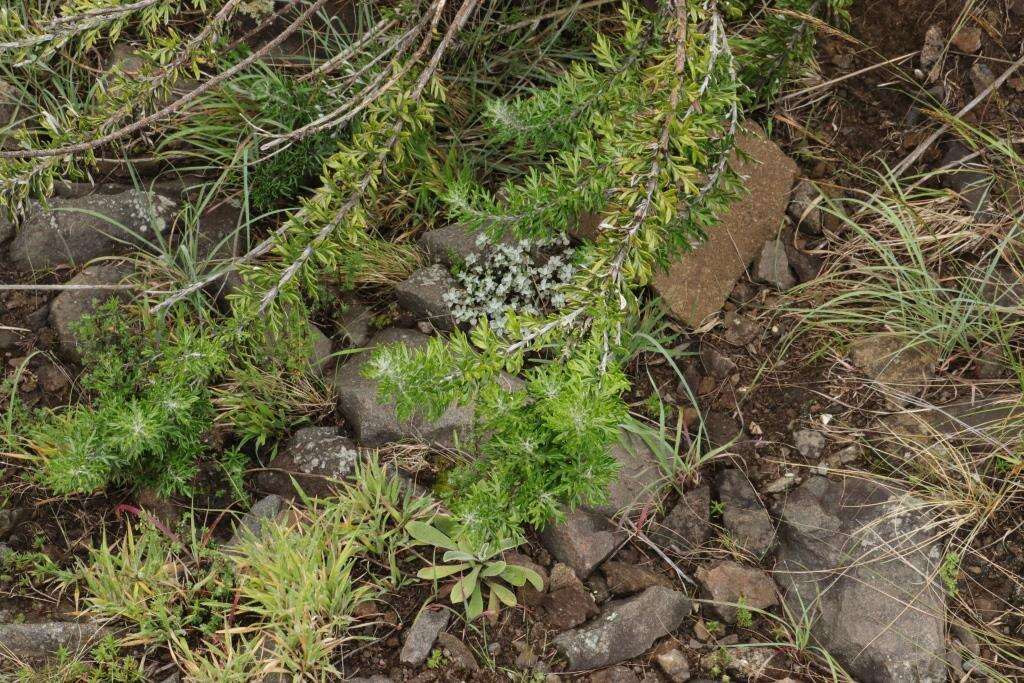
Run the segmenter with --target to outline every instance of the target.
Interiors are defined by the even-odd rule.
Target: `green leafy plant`
[[[209,451],[206,439],[216,417],[209,385],[227,358],[224,345],[183,318],[165,320],[134,318],[114,299],[79,324],[78,335],[86,370],[79,381],[90,400],[60,410],[39,412],[24,430],[25,438],[40,459],[42,483],[59,493],[91,492],[113,483],[132,486],[152,486],[162,493],[189,492],[201,456]]]
[[[482,548],[476,547],[464,537],[459,537],[456,527],[451,519],[438,518],[431,524],[423,522],[411,522],[408,526],[409,535],[419,543],[444,550],[442,557],[444,564],[438,564],[421,569],[417,574],[418,578],[435,581],[458,576],[451,590],[450,599],[453,604],[464,604],[468,620],[474,620],[484,612],[484,590],[488,590],[487,605],[488,612],[495,614],[504,606],[514,607],[517,603],[515,592],[508,587],[524,586],[528,582],[538,590],[543,590],[542,577],[530,569],[506,563],[501,557],[504,552],[516,546],[514,542],[490,544]],[[447,528],[449,533],[442,532],[441,527]]]
[[[746,602],[745,598],[741,596],[738,601],[736,609],[736,621],[737,625],[743,628],[750,628],[753,624],[753,616],[751,611]]]
[[[442,649],[434,648],[428,657],[426,664],[427,668],[433,670],[438,669],[445,665],[446,658]]]
[[[961,569],[961,557],[958,553],[952,552],[947,552],[944,556],[941,564],[939,568],[939,575],[946,589],[947,594],[951,597],[956,597],[959,591],[958,584],[958,580]]]

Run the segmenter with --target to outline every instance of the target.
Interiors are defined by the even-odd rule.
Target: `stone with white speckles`
[[[676,630],[691,610],[691,602],[684,593],[656,585],[648,589],[636,597],[609,603],[598,617],[586,625],[561,634],[554,639],[555,646],[568,660],[570,668],[574,670],[596,669],[612,665],[640,655],[650,648],[656,640]]]
[[[64,266],[83,265],[95,258],[124,253],[152,241],[169,229],[178,205],[164,195],[130,188],[115,194],[96,193],[75,197],[52,197],[46,206],[33,202],[10,244],[10,259],[16,268],[28,271],[44,271]]]
[[[323,497],[331,494],[343,480],[351,474],[363,453],[352,440],[339,435],[335,427],[307,427],[298,430],[287,442],[265,469],[258,474],[257,479],[260,490],[286,497],[296,495],[293,481],[307,494],[314,497]]]

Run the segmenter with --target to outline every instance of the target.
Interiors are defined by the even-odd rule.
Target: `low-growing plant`
[[[415,497],[374,457],[357,466],[352,482],[342,486],[335,497],[306,501],[308,509],[263,522],[258,535],[245,532],[228,548],[211,543],[212,532],[189,525],[178,534],[145,521],[128,529],[118,542],[102,541],[65,581],[79,588],[88,614],[128,626],[120,644],[154,649],[167,648],[195,680],[248,680],[271,672],[314,677],[340,675],[334,668],[334,654],[347,643],[363,638],[357,608],[401,586],[411,578],[399,565],[415,543],[410,528],[434,515],[431,499]]]
[[[476,323],[486,319],[492,328],[499,332],[503,330],[509,312],[520,314],[538,314],[542,308],[549,307],[556,310],[564,306],[564,295],[559,292],[559,288],[570,281],[575,270],[572,260],[573,250],[568,247],[568,240],[565,236],[552,240],[521,240],[513,244],[501,243],[488,247],[482,255],[470,254],[455,272],[457,286],[444,294],[444,300],[448,303],[455,320],[460,323]],[[486,236],[482,234],[477,238],[478,246],[486,244]]]
[[[433,523],[411,522],[408,527],[409,534],[419,543],[443,550],[442,560],[446,564],[436,564],[419,570],[417,576],[422,579],[436,581],[458,576],[449,594],[452,604],[463,604],[470,622],[484,613],[485,605],[484,591],[487,590],[486,608],[489,613],[497,614],[503,606],[514,607],[518,603],[513,588],[523,586],[528,582],[538,590],[543,590],[542,579],[536,572],[528,568],[507,563],[502,558],[502,554],[519,544],[509,541],[481,546],[460,535],[458,526],[452,519],[436,518]]]
[[[498,539],[521,541],[523,525],[541,526],[563,514],[562,505],[599,504],[607,498],[607,488],[618,470],[610,451],[628,414],[620,396],[629,383],[618,366],[601,367],[601,347],[595,343],[578,350],[570,362],[539,364],[526,371],[522,389],[491,378],[508,365],[500,344],[480,354],[469,351],[470,339],[458,332],[446,341],[434,337],[423,354],[397,345],[375,356],[366,371],[379,380],[382,392],[395,398],[399,416],[406,418],[418,411],[434,418],[451,402],[475,402],[480,433],[488,436],[480,446],[481,457],[453,468],[439,494],[462,524],[464,534],[481,544]],[[485,338],[478,334],[473,337],[480,343]]]

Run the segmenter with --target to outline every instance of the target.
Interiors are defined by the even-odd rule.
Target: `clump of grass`
[[[414,542],[407,529],[413,521],[432,519],[434,505],[429,499],[412,497],[399,480],[373,458],[357,467],[353,482],[343,486],[337,497],[306,502],[307,509],[291,508],[277,518],[265,521],[259,535],[245,534],[228,550],[211,543],[211,532],[189,525],[180,535],[144,522],[113,544],[104,539],[75,573],[89,616],[115,620],[128,629],[120,644],[155,650],[168,650],[194,680],[244,681],[273,672],[302,677],[322,678],[342,675],[335,667],[335,657],[347,644],[363,639],[370,621],[357,615],[357,608],[403,585],[411,578],[398,567]]]
[[[873,384],[876,392],[907,408],[877,424],[869,444],[872,471],[850,473],[910,492],[927,522],[917,530],[922,543],[937,543],[943,549],[931,578],[943,589],[951,605],[950,618],[982,644],[982,654],[971,665],[996,680],[1015,680],[1024,668],[1019,653],[1024,645],[1018,634],[1005,632],[999,625],[1023,617],[1018,606],[1003,600],[1001,616],[979,615],[972,596],[988,593],[991,578],[1024,590],[1019,574],[994,552],[1011,531],[1006,529],[1024,510],[1021,452],[1024,441],[1024,413],[1019,396],[1024,333],[1019,285],[1024,268],[1020,255],[1021,225],[1018,209],[1021,161],[1012,148],[986,133],[956,126],[978,150],[980,163],[971,170],[990,190],[984,206],[969,209],[955,192],[927,188],[959,169],[948,169],[911,180],[882,175],[876,192],[865,198],[830,204],[828,210],[840,218],[846,235],[834,235],[830,261],[820,279],[796,291],[789,312],[797,316],[802,327],[834,346],[882,332],[898,335],[908,347],[925,345],[937,351],[948,374],[946,388],[965,393],[954,401],[908,395],[882,383]],[[958,381],[957,371],[984,356],[1011,370],[1005,381],[972,381],[968,388]],[[964,570],[968,564],[986,568],[978,576]],[[1000,392],[998,403],[984,396],[990,388]]]
[[[956,350],[971,352],[979,343],[1000,344],[1022,327],[1014,308],[992,297],[995,277],[1005,269],[1021,272],[1005,246],[1020,239],[1017,225],[979,225],[973,217],[959,208],[955,197],[929,190],[912,190],[885,176],[878,181],[885,194],[865,200],[850,200],[845,208],[833,204],[831,208],[852,235],[833,256],[829,270],[801,292],[809,305],[795,309],[805,324],[813,328],[846,336],[874,333],[880,329],[898,333],[912,344],[924,343],[936,346],[946,355]],[[975,263],[959,261],[960,254],[978,254]]]

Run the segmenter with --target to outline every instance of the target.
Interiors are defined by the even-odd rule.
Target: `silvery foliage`
[[[466,257],[463,268],[454,274],[457,286],[445,293],[444,298],[457,322],[476,324],[486,317],[494,331],[503,331],[509,312],[534,315],[548,309],[560,309],[565,303],[565,296],[559,289],[574,276],[576,268],[572,261],[573,252],[565,235],[549,239],[529,240],[492,245],[480,255],[472,254]],[[476,246],[483,248],[489,244],[485,235],[479,235]]]

